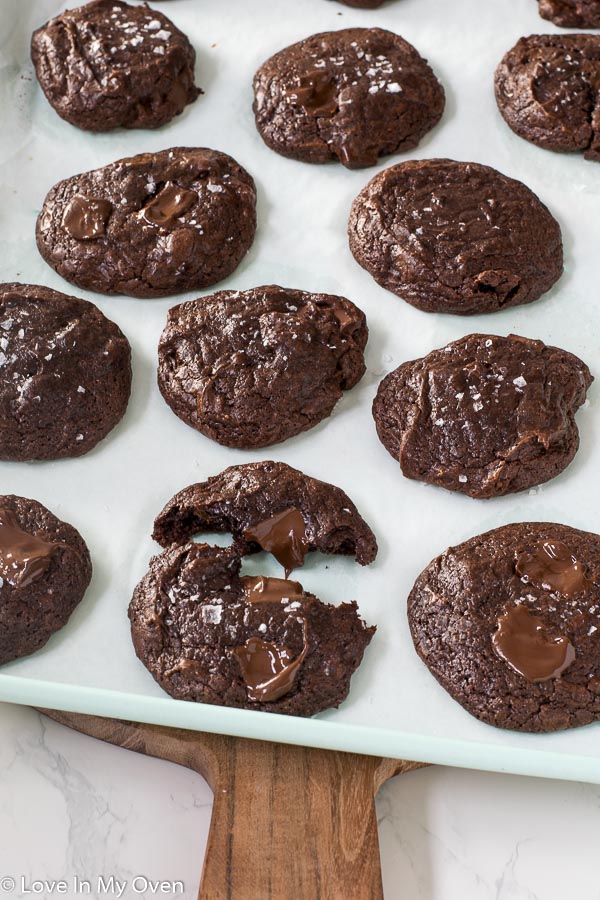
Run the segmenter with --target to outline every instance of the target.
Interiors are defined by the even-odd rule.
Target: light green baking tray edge
[[[361,727],[312,719],[308,730],[302,718],[198,704],[166,698],[143,697],[123,692],[3,675],[0,679],[0,700],[13,703],[81,713],[255,739],[265,739],[265,716],[269,717],[269,741],[278,742],[466,768],[529,776],[595,783],[600,784],[600,760],[593,757],[533,749],[488,745],[484,743],[412,734],[396,729]],[[535,740],[543,743],[545,735],[536,735]]]

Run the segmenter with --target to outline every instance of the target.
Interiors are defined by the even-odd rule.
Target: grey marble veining
[[[88,880],[92,885],[91,896],[124,897],[153,897],[150,889],[144,890],[144,879],[183,884],[170,895],[196,899],[211,811],[211,791],[199,776],[183,768],[105,745],[44,719],[31,709],[0,704],[0,898],[60,896],[52,882],[64,879],[70,888],[66,896],[76,898],[85,894],[74,886]],[[385,786],[377,802],[386,900],[600,900],[600,878],[597,873],[597,841],[600,830],[600,787],[442,768],[428,768],[396,779]],[[33,893],[34,881],[46,882],[42,894]],[[98,887],[100,877],[108,890],[101,894]],[[16,879],[14,891],[4,879]]]

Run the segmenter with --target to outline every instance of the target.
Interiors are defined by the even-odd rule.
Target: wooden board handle
[[[213,784],[215,800],[200,893],[201,900],[345,900],[379,900],[383,899],[377,826],[374,799],[379,785],[398,770],[398,765],[382,759],[253,741],[223,739],[217,778]]]
[[[200,772],[214,791],[214,805],[199,895],[200,900],[379,900],[383,899],[375,802],[375,796],[381,785],[393,775],[419,768],[421,764],[215,735],[47,710],[39,710],[62,724],[129,749],[174,761]]]

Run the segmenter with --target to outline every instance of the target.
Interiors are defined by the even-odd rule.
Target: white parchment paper
[[[422,568],[447,546],[504,523],[521,520],[551,520],[599,531],[600,466],[598,390],[592,387],[589,406],[580,412],[581,448],[573,464],[558,479],[530,493],[480,502],[407,480],[377,439],[369,407],[381,377],[400,363],[473,331],[524,334],[578,353],[598,375],[600,166],[576,156],[561,156],[533,147],[511,133],[495,108],[492,73],[501,56],[524,34],[557,29],[538,18],[536,0],[394,0],[376,11],[353,10],[330,0],[181,0],[156,3],[191,39],[198,53],[197,80],[207,93],[163,130],[86,134],[63,122],[47,104],[34,78],[27,54],[31,31],[63,7],[57,0],[3,0],[0,24],[0,278],[42,284],[91,299],[130,337],[134,356],[134,389],[126,419],[96,450],[82,459],[39,464],[0,464],[0,490],[36,498],[79,528],[91,548],[95,569],[92,586],[67,626],[35,655],[2,668],[0,698],[293,742],[537,774],[600,780],[600,725],[548,737],[504,733],[476,721],[445,694],[415,655],[406,622],[406,596]],[[60,279],[38,256],[34,238],[35,219],[47,190],[59,179],[135,153],[185,145],[208,146],[230,153],[256,177],[259,194],[259,228],[255,245],[235,274],[219,287],[242,289],[266,283],[345,294],[365,310],[369,321],[368,372],[359,386],[344,397],[330,419],[311,431],[259,454],[223,449],[181,423],[163,403],[155,384],[156,346],[170,305],[194,295],[158,300],[111,298],[79,291]],[[381,25],[402,34],[428,58],[447,90],[447,108],[441,123],[411,156],[482,161],[524,181],[544,200],[563,226],[566,272],[556,287],[534,305],[469,319],[421,313],[377,286],[353,260],[346,241],[346,219],[352,199],[375,172],[404,158],[401,154],[372,169],[350,172],[338,165],[312,166],[284,159],[266,149],[253,126],[251,80],[256,67],[271,53],[314,32],[358,25]],[[174,492],[229,465],[261,458],[279,459],[345,488],[378,535],[380,550],[376,563],[365,570],[348,560],[313,556],[302,573],[303,585],[328,602],[357,599],[364,617],[379,628],[343,706],[309,721],[177,702],[165,696],[133,653],[126,611],[131,594],[157,547],[150,538],[153,518]],[[275,570],[263,555],[248,565],[267,573]]]

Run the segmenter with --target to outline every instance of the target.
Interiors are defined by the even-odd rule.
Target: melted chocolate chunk
[[[1,508],[0,513],[0,575],[14,587],[25,587],[43,575],[48,569],[52,555],[58,548],[66,545],[60,543],[48,542],[37,536],[24,531],[20,526],[16,516],[11,510]]]
[[[246,592],[246,599],[251,603],[268,602],[280,602],[284,600],[288,601],[300,599],[305,596],[302,586],[298,582],[266,576],[242,576],[241,580]]]
[[[182,187],[172,182],[167,182],[155,197],[141,210],[141,217],[149,224],[155,226],[164,226],[171,225],[198,201],[198,196],[196,192]]]
[[[62,220],[62,226],[75,240],[93,240],[105,234],[108,220],[113,208],[111,203],[105,199],[89,197],[81,195],[75,195],[65,208]]]
[[[333,311],[340,325],[342,330],[349,325],[355,324],[355,318],[345,309],[341,307],[337,307]]]
[[[273,702],[288,693],[292,688],[299,669],[308,651],[306,620],[302,620],[304,642],[302,652],[292,660],[289,650],[284,646],[266,642],[256,637],[249,638],[243,646],[235,648],[233,652],[238,659],[244,680],[247,686],[248,699],[258,702]]]
[[[511,607],[505,607],[505,612],[498,620],[498,629],[492,637],[492,643],[497,654],[514,670],[533,683],[547,681],[561,675],[575,659],[576,652],[566,636],[550,634],[546,629],[542,619],[532,614],[522,604]]]
[[[289,97],[296,100],[310,113],[314,116],[332,116],[337,112],[338,106],[336,85],[332,76],[328,72],[316,70],[300,76],[300,84],[298,88],[294,88],[287,92]]]
[[[309,541],[307,537],[305,521],[300,511],[294,508],[290,508],[248,528],[244,533],[244,539],[258,544],[264,550],[271,553],[284,568],[287,578],[292,570],[303,566],[305,556],[309,548]]]
[[[515,569],[523,582],[548,591],[555,591],[568,597],[572,596],[584,590],[590,585],[585,575],[585,567],[571,552],[567,545],[560,541],[542,540],[529,547],[519,549],[516,553]]]

